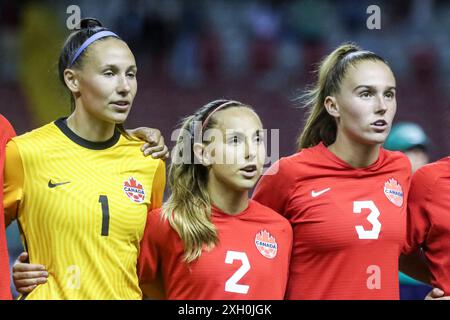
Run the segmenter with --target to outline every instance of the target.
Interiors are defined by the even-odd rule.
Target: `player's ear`
[[[324,106],[326,110],[331,116],[335,118],[339,118],[340,116],[339,106],[335,97],[333,96],[327,96],[324,100]]]
[[[210,152],[209,153],[206,147],[203,143],[194,143],[193,147],[193,151],[195,156],[200,162],[202,165],[206,166],[210,166],[212,163],[212,158]]]
[[[63,74],[64,80],[64,81],[66,85],[72,93],[78,93],[79,91],[79,81],[78,76],[76,71],[72,69],[65,69]]]

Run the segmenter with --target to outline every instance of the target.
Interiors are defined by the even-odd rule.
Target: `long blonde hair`
[[[184,245],[184,259],[188,264],[200,257],[203,249],[211,249],[218,244],[218,237],[215,225],[211,222],[211,200],[207,190],[208,176],[208,168],[195,161],[195,156],[193,150],[194,141],[194,137],[201,137],[199,141],[204,143],[203,134],[206,130],[217,126],[217,120],[213,115],[216,111],[234,107],[252,108],[237,101],[221,99],[210,102],[201,108],[193,115],[189,116],[184,119],[174,148],[172,162],[169,168],[168,181],[171,190],[171,194],[162,208],[163,218],[168,219],[171,226],[179,235]],[[195,125],[200,122],[200,126]]]
[[[308,109],[305,127],[300,133],[297,140],[297,150],[312,147],[322,142],[327,146],[332,144],[336,140],[337,130],[336,120],[328,113],[324,106],[325,97],[338,93],[340,89],[341,83],[350,65],[355,66],[358,62],[366,60],[379,61],[383,62],[388,66],[388,62],[373,52],[363,50],[354,44],[348,43],[340,46],[323,59],[316,71],[317,75],[317,80],[313,87],[304,94],[298,98]]]

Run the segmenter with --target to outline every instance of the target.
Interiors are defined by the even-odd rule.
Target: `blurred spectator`
[[[250,29],[253,40],[251,44],[251,54],[254,58],[252,61],[252,71],[256,72],[256,76],[260,76],[269,71],[273,67],[275,58],[275,51],[279,35],[280,25],[280,20],[278,14],[270,4],[262,2],[263,3],[255,3],[249,8],[248,17]]]
[[[176,41],[180,32],[180,20],[184,18],[184,25],[186,33],[191,34],[192,22],[195,24],[195,19],[189,15],[193,11],[187,10],[183,13],[181,1],[171,0],[165,1],[152,1],[144,18],[141,44],[149,53],[148,57],[151,63],[153,73],[158,76],[163,76],[168,70],[167,66],[171,52],[174,48],[177,49]]]
[[[0,61],[2,62],[0,65],[0,82],[15,81],[17,80],[19,49],[18,28],[20,20],[19,18],[20,8],[22,7],[20,3],[12,0],[2,0],[0,3]]]
[[[422,166],[430,162],[428,151],[430,144],[429,139],[422,128],[417,124],[409,122],[401,122],[394,125],[389,136],[385,142],[384,147],[389,150],[395,150],[404,152],[411,161],[413,172]]]

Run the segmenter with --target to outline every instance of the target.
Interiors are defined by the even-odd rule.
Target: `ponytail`
[[[336,120],[328,113],[324,106],[325,98],[328,96],[333,95],[339,92],[342,81],[350,65],[354,65],[358,62],[365,60],[381,61],[387,64],[385,60],[379,56],[369,51],[362,50],[357,46],[353,44],[343,44],[336,49],[322,60],[317,71],[318,77],[314,87],[298,98],[308,109],[306,123],[304,128],[297,140],[297,150],[312,147],[322,142],[327,146],[332,144],[336,140],[337,130]]]

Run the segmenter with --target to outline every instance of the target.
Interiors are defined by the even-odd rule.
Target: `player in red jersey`
[[[270,169],[275,174],[263,176],[256,189],[253,199],[279,212],[290,221],[294,232],[293,249],[290,267],[290,273],[286,299],[399,299],[398,274],[398,258],[405,238],[406,205],[411,169],[410,163],[403,153],[384,150],[381,146],[388,135],[396,110],[396,80],[386,61],[376,54],[347,43],[336,49],[321,62],[316,86],[304,96],[311,109],[304,129],[298,140],[299,152],[289,157],[283,158]]]
[[[4,212],[3,207],[3,188],[0,191],[0,300],[7,300],[11,299],[10,282],[9,261],[8,257],[9,257],[7,248],[5,230]],[[3,185],[3,172],[5,152],[5,148],[6,144],[11,138],[15,136],[15,132],[13,128],[9,122],[0,114],[0,185]]]
[[[431,275],[431,285],[440,289],[434,289],[432,293],[429,297],[436,298],[444,294],[447,296],[442,299],[449,299],[450,291],[450,261],[448,257],[450,250],[450,242],[448,238],[450,234],[450,220],[448,217],[450,210],[450,156],[435,162],[424,166],[415,173],[412,179],[410,193],[408,200],[407,239],[407,244],[404,251],[409,254],[414,253],[421,249],[425,256]]]
[[[170,168],[169,178],[172,194],[163,207],[150,213],[142,242],[138,270],[141,284],[154,283],[160,274],[167,299],[283,299],[288,277],[289,259],[292,242],[292,230],[287,220],[272,210],[248,198],[248,192],[254,186],[262,171],[265,153],[262,124],[254,111],[242,103],[228,100],[218,100],[209,103],[184,121],[175,149],[173,162]]]

